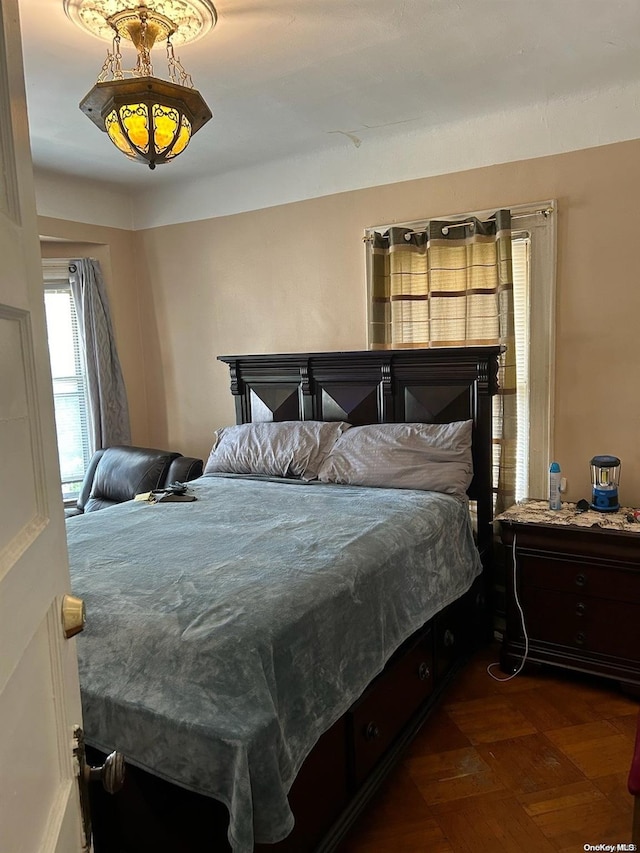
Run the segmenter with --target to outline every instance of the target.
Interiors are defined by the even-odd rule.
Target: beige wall
[[[64,221],[40,216],[38,222],[41,239],[41,253],[43,257],[92,257],[99,260],[107,289],[119,356],[122,366],[129,404],[133,444],[149,446],[149,415],[147,401],[143,351],[140,330],[140,300],[141,288],[137,281],[134,231]],[[50,242],[47,237],[56,239]]]
[[[614,453],[622,458],[621,498],[626,504],[640,505],[640,355],[640,291],[635,231],[636,201],[640,196],[640,139],[575,152],[355,191],[231,216],[134,232],[129,243],[123,232],[82,237],[74,233],[73,238],[109,243],[113,270],[114,312],[127,386],[136,403],[137,435],[143,435],[143,412],[137,410],[137,395],[148,398],[148,442],[207,457],[214,428],[234,421],[227,368],[215,360],[218,354],[279,351],[357,349],[366,347],[363,230],[368,226],[445,214],[558,199],[558,243],[556,385],[554,452],[569,482],[569,500],[589,496],[589,459],[596,453]],[[129,269],[132,258],[136,265],[133,277]],[[138,334],[137,317],[144,317]],[[117,243],[118,271],[114,261]]]

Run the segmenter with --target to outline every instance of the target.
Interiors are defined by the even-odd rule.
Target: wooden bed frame
[[[396,652],[381,675],[371,683],[357,702],[321,738],[304,763],[291,790],[290,803],[297,822],[291,834],[279,844],[255,846],[260,853],[328,853],[335,850],[409,742],[414,737],[450,681],[476,646],[491,639],[492,552],[492,397],[497,391],[497,359],[501,348],[491,347],[263,355],[219,356],[229,367],[237,421],[343,420],[355,425],[390,422],[446,422],[473,419],[474,476],[468,495],[477,505],[477,542],[484,570],[468,593],[431,619]],[[186,791],[131,767],[123,790],[111,798],[95,787],[92,793],[95,853],[131,853],[138,851],[189,853],[230,850],[226,840],[227,810],[215,801]],[[214,838],[211,827],[214,821],[219,828]],[[96,752],[94,763],[103,758]]]

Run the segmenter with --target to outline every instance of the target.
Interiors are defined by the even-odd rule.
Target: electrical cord
[[[497,676],[492,672],[492,668],[498,666],[498,662],[491,663],[487,667],[487,672],[492,679],[501,682],[506,682],[516,677],[523,669],[528,656],[529,646],[529,639],[526,627],[524,614],[518,594],[517,585],[516,546],[516,534],[514,533],[512,545],[512,562],[514,598],[520,615],[525,644],[524,654],[518,668],[510,675],[503,677]]]

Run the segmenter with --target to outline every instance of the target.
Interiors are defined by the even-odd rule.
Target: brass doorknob
[[[84,601],[78,597],[68,594],[64,596],[62,603],[62,620],[64,636],[68,639],[79,633],[84,629],[86,621],[86,613]]]
[[[87,767],[88,777],[89,782],[100,781],[104,790],[108,793],[113,794],[120,790],[123,787],[125,778],[125,760],[124,755],[115,751],[110,754],[106,758],[103,765],[99,767]]]
[[[101,781],[104,790],[112,795],[122,788],[125,780],[125,760],[123,755],[117,752],[113,752],[107,756],[102,767],[91,767],[87,764],[85,747],[84,732],[80,726],[74,726],[74,758],[76,762],[80,801],[85,842],[84,850],[94,849],[90,842],[92,834],[89,783],[93,781]]]

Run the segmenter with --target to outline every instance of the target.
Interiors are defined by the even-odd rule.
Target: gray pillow
[[[427,490],[463,496],[471,482],[473,471],[471,447],[472,420],[443,424],[378,424],[351,428],[340,437],[320,467],[318,477],[320,481],[354,485]]]
[[[214,444],[203,473],[238,473],[301,478],[305,480],[316,479],[320,465],[338,438],[350,425],[342,422],[296,421],[250,423],[222,428],[216,431]]]

